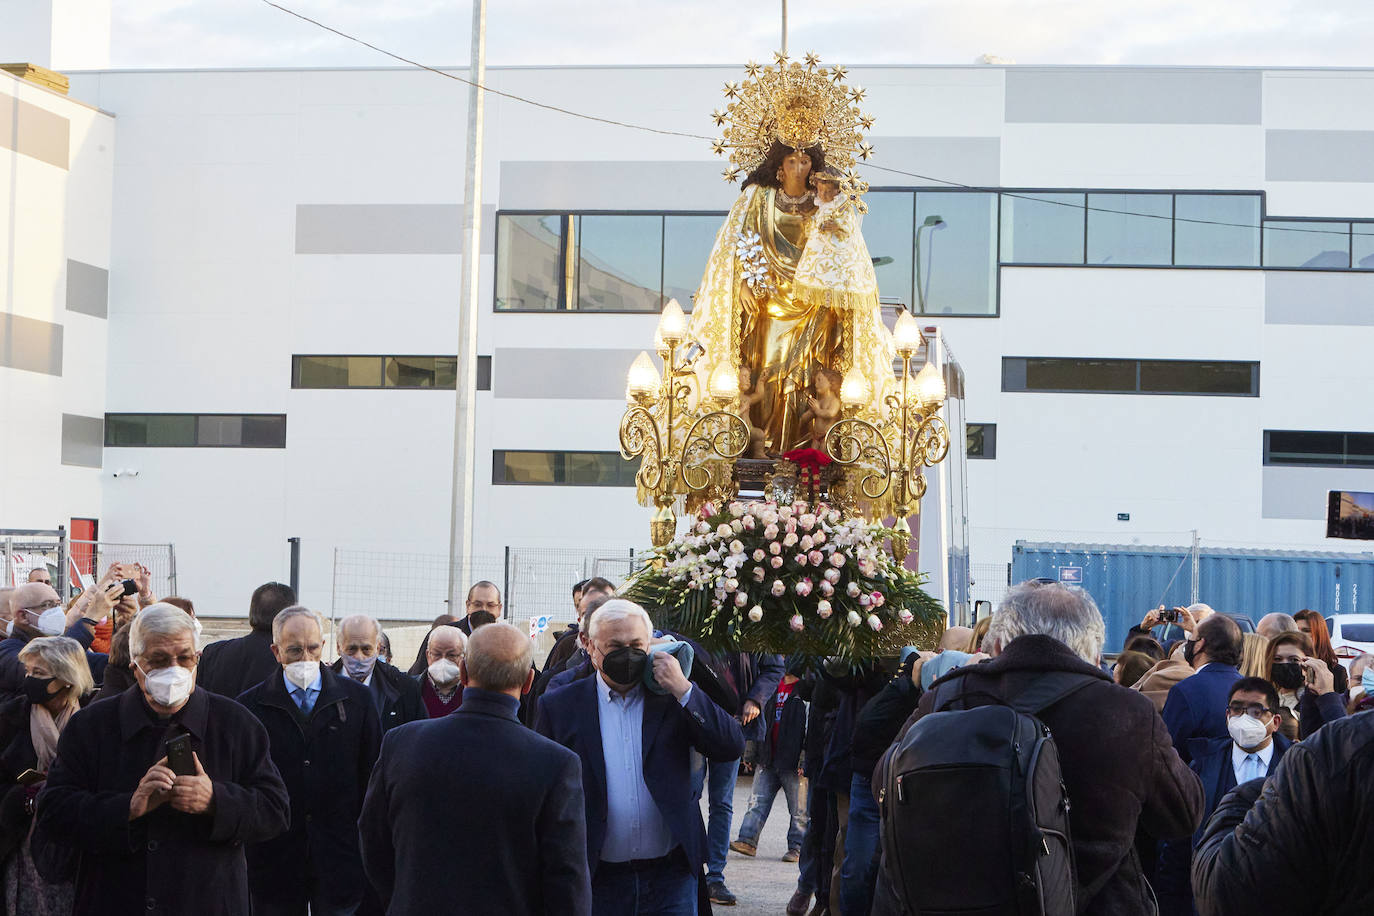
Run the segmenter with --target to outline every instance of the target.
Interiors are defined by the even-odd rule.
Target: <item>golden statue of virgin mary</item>
[[[877,402],[892,382],[893,347],[881,319],[876,279],[858,230],[860,182],[852,174],[855,156],[867,158],[872,148],[859,137],[874,121],[856,108],[864,90],[846,87],[844,67],[823,68],[811,53],[802,64],[778,55],[777,66],[748,65],[748,81],[726,84],[727,109],[713,113],[718,126],[729,123],[725,137],[713,144],[717,153],[732,150],[727,181],[746,173],[743,189],[718,234],[694,302],[689,335],[703,348],[696,372],[704,388],[715,372],[734,372],[740,380],[739,413],[749,424],[753,435],[752,456],[774,455],[815,443],[817,403],[839,407],[837,378],[862,378],[871,402]],[[850,254],[846,270],[809,268],[799,283],[798,270],[810,257],[807,246],[825,248]],[[825,192],[832,197],[845,172],[846,208],[817,199],[817,178],[832,184]]]

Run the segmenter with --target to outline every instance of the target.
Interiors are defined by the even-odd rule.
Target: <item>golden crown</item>
[[[874,148],[863,139],[862,132],[871,129],[875,119],[858,108],[866,94],[863,88],[846,85],[847,68],[841,65],[828,68],[820,66],[820,58],[813,52],[807,53],[802,61],[789,61],[787,55],[777,51],[773,65],[762,66],[752,61],[746,66],[747,80],[725,83],[724,92],[730,104],[711,113],[716,125],[725,127],[724,136],[711,144],[717,156],[729,150],[731,166],[722,174],[733,183],[742,173],[747,175],[763,162],[775,141],[797,150],[819,145],[823,149],[827,163],[843,171],[852,171],[856,158],[868,160]]]

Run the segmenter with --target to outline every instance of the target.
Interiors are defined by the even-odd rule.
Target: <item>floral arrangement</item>
[[[762,295],[776,291],[759,234],[755,232],[741,232],[737,235],[735,252],[742,278],[755,293]]]
[[[654,560],[627,583],[621,594],[645,605],[663,628],[692,637],[712,651],[760,651],[811,656],[836,656],[851,662],[895,653],[904,644],[928,645],[939,632],[944,612],[940,604],[922,590],[923,577],[898,565],[881,547],[893,530],[858,518],[847,518],[826,504],[759,502],[732,502],[722,511],[705,505],[687,531],[670,542]]]

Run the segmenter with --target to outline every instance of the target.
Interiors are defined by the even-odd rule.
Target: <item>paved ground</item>
[[[779,861],[786,850],[787,811],[785,797],[779,791],[760,839],[757,857],[752,858],[730,851],[725,873],[726,885],[738,896],[739,904],[735,907],[715,907],[714,912],[728,916],[781,916],[788,900],[796,888],[798,865]],[[736,787],[730,838],[735,839],[748,804],[752,779],[742,776]],[[708,816],[703,798],[703,821]]]

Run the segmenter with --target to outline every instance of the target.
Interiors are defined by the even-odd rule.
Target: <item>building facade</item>
[[[970,455],[967,504],[973,575],[986,592],[1001,583],[1016,539],[1132,544],[1178,543],[1330,549],[1323,522],[1328,490],[1374,490],[1374,410],[1364,399],[1374,372],[1374,114],[1374,71],[974,66],[850,68],[876,118],[866,237],[886,300],[907,305],[940,330],[965,372]],[[176,543],[180,588],[213,613],[241,613],[255,584],[285,575],[286,538],[302,538],[302,598],[311,605],[421,619],[441,612],[443,589],[418,589],[448,549],[467,86],[433,73],[403,69],[77,72],[71,95],[118,117],[107,256],[83,255],[110,272],[101,484],[58,515],[97,517],[107,540]],[[620,558],[647,543],[648,513],[633,500],[632,470],[615,455],[627,366],[651,341],[659,307],[671,296],[688,306],[714,236],[739,187],[726,184],[705,140],[645,132],[490,96],[486,105],[477,412],[476,576],[540,575],[552,595],[579,577],[556,551]],[[491,68],[487,83],[503,92],[630,125],[705,135],[732,67]],[[346,575],[395,585],[341,599],[339,551]],[[38,384],[23,369],[7,373],[7,384]]]

